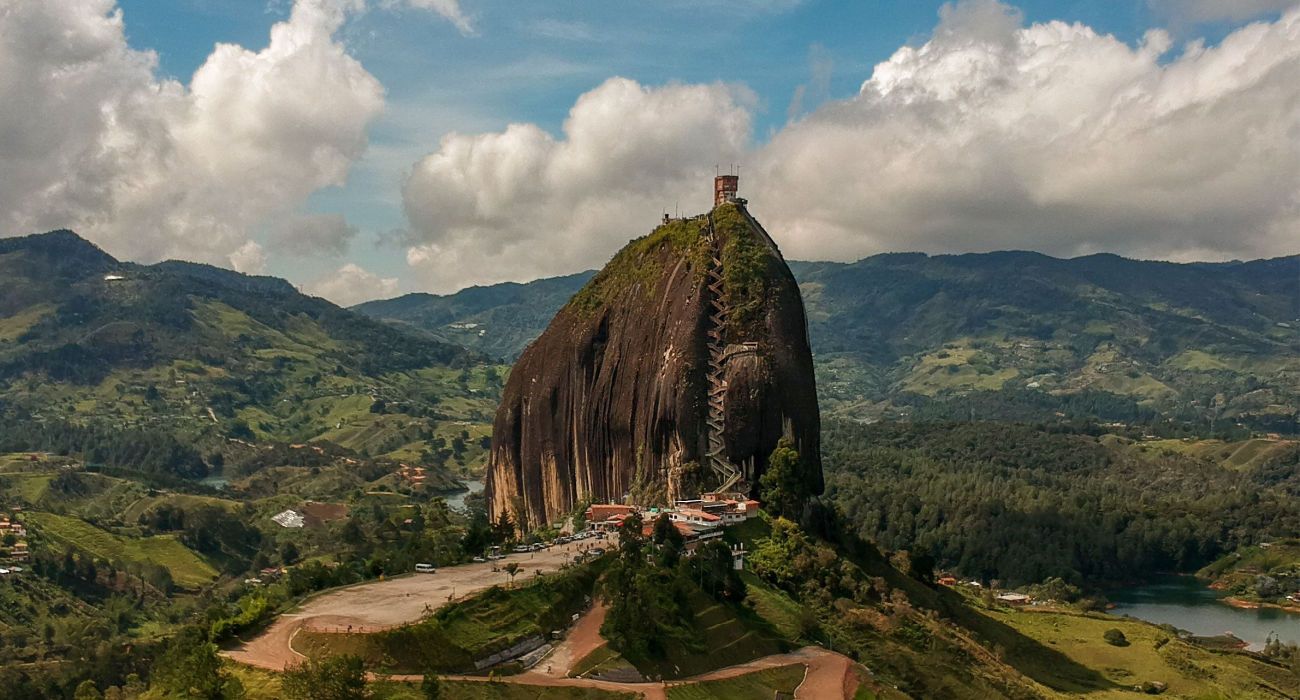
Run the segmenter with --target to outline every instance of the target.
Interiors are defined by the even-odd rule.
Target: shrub
[[[1112,628],[1105,631],[1103,635],[1106,642],[1112,645],[1121,647],[1128,646],[1129,643],[1122,631],[1116,628]]]

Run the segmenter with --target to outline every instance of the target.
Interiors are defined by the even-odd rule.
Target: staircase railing
[[[728,491],[737,484],[744,475],[727,457],[724,432],[725,426],[725,399],[728,387],[725,373],[726,355],[726,344],[725,331],[729,310],[724,293],[723,265],[719,242],[715,230],[711,212],[707,220],[707,233],[710,246],[710,262],[706,279],[709,303],[707,337],[708,358],[707,381],[707,402],[708,408],[706,420],[708,449],[706,456],[710,467],[720,481],[717,491]]]

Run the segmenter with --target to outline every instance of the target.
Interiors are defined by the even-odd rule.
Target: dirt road
[[[545,573],[556,571],[583,548],[605,545],[598,540],[585,540],[530,553],[516,553],[499,562],[474,563],[442,568],[433,574],[416,574],[331,590],[307,600],[298,608],[277,618],[262,634],[223,653],[235,661],[272,670],[280,670],[298,663],[304,658],[291,648],[292,637],[303,628],[329,632],[338,631],[371,632],[415,621],[453,600],[461,599],[494,585],[508,584],[509,576],[492,568],[515,562],[522,567],[514,582],[518,583],[533,577],[539,570]]]
[[[566,677],[576,662],[584,658],[600,646],[605,643],[599,632],[607,614],[607,607],[603,601],[597,601],[589,611],[582,616],[565,637],[548,656],[541,661],[536,668],[546,675],[554,677]]]
[[[858,687],[858,678],[852,671],[854,662],[845,656],[820,647],[808,646],[789,653],[769,656],[685,679],[663,682],[628,683],[580,678],[559,677],[534,670],[522,674],[497,678],[497,682],[536,686],[551,686],[586,687],[639,695],[647,700],[664,700],[669,687],[731,678],[753,672],[793,664],[802,664],[807,668],[804,680],[795,691],[795,700],[831,700],[852,698]],[[476,682],[490,682],[490,678],[483,676],[449,675],[442,678]],[[418,675],[397,675],[389,678],[404,681],[419,681],[423,677]]]

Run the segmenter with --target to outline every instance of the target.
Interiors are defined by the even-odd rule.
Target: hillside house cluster
[[[401,462],[396,473],[399,479],[413,487],[416,487],[424,485],[426,478],[425,468],[421,466],[411,466]]]
[[[16,512],[7,512],[0,512],[0,556],[14,561],[26,561],[30,555],[29,547],[26,540],[27,532],[24,524],[16,518]]]
[[[686,552],[692,552],[705,542],[722,537],[724,529],[758,515],[760,508],[760,503],[741,494],[721,494],[709,493],[695,499],[677,501],[672,508],[663,509],[657,508],[644,509],[639,506],[622,504],[594,504],[586,510],[585,515],[588,529],[594,531],[617,532],[631,515],[641,515],[643,535],[650,536],[658,519],[666,517],[684,539]]]

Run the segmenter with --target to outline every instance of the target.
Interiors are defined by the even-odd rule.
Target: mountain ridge
[[[146,265],[119,261],[69,230],[0,240],[0,388],[4,393],[2,418],[137,427],[166,435],[214,453],[232,449],[230,439],[251,442],[330,441],[366,457],[467,465],[478,458],[496,390],[484,354],[395,327],[301,293],[284,279],[244,274],[209,265],[175,260]],[[445,448],[455,437],[456,451]]]
[[[1093,413],[1093,417],[1118,420],[1142,407],[1176,419],[1214,422],[1227,418],[1266,430],[1295,431],[1294,407],[1300,399],[1300,301],[1300,255],[1245,261],[1186,263],[1136,260],[1108,253],[1062,259],[1028,250],[962,254],[884,253],[852,263],[790,261],[789,266],[804,292],[824,409],[861,419],[902,418],[913,415],[918,402],[932,405],[995,392],[1015,398],[1020,416],[1038,415],[1044,406],[1089,392],[1125,406]],[[443,312],[439,327],[422,326],[418,302],[407,299],[415,310],[395,311],[391,301],[370,302],[357,309],[385,320],[408,323],[509,360],[516,356],[541,330],[545,318],[563,305],[563,291],[575,294],[591,273],[545,280],[547,293],[498,307],[478,307],[461,314],[447,312],[461,303],[451,294],[428,302]],[[474,324],[467,333],[450,327]]]

